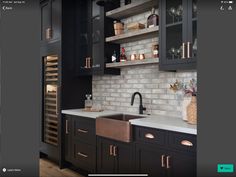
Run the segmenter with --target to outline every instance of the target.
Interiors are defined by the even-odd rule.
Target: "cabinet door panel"
[[[104,24],[102,16],[95,16],[97,17],[93,17],[92,22],[92,50],[93,68],[93,73],[99,73],[104,67],[104,44],[104,30],[102,26],[102,24]]]
[[[138,173],[144,174],[148,174],[148,176],[153,177],[161,177],[165,176],[165,167],[162,167],[162,155],[165,155],[165,151],[160,148],[156,146],[153,146],[149,144],[142,144],[138,143],[137,145],[136,143],[136,168]]]
[[[89,119],[81,117],[78,117],[74,119],[73,124],[73,138],[75,138],[79,140],[89,144],[94,144],[95,146],[96,142],[95,125],[95,120],[91,119]]]
[[[92,59],[92,47],[91,32],[91,23],[92,25],[91,18],[91,11],[92,9],[91,4],[91,0],[85,0],[87,1],[79,0],[81,1],[76,1],[76,5],[75,18],[76,41],[76,74],[79,75],[92,75],[92,71],[91,66],[92,61],[90,62],[90,66],[86,66],[86,58],[88,58]]]
[[[191,48],[190,57],[191,57],[189,62],[193,62],[197,60],[197,4],[198,0],[190,0],[192,1],[188,1],[188,33],[188,41],[190,44]]]
[[[94,146],[78,141],[73,140],[73,159],[72,161],[75,166],[80,168],[84,170],[86,170],[90,172],[95,172],[96,168],[96,148]]]
[[[62,9],[61,8],[61,0],[46,0],[41,3],[41,40],[45,42],[49,42],[54,40],[59,40],[61,36],[61,18],[62,20],[61,13]]]
[[[161,0],[159,5],[160,9],[160,44],[160,70],[168,70],[191,69],[196,69],[196,59],[192,57],[192,50],[193,40],[195,41],[196,36],[197,32],[197,23],[192,20],[192,8],[192,0]],[[196,51],[195,54],[196,56]]]
[[[72,152],[71,145],[71,135],[72,133],[71,126],[72,128],[71,123],[72,123],[70,118],[66,117],[64,117],[64,124],[63,122],[64,128],[64,132],[65,142],[63,146],[64,146],[64,150],[65,160],[69,162],[71,161],[71,150]]]
[[[111,173],[109,174],[115,173],[115,160],[114,156],[110,154],[110,148],[112,144],[113,146],[113,141],[110,141],[102,138],[98,138],[97,145],[97,167],[98,173]]]
[[[58,39],[60,38],[61,30],[61,1],[59,0],[52,0],[52,24],[51,22],[52,28],[52,39]]]
[[[51,28],[51,4],[49,0],[46,0],[48,1],[43,1],[45,2],[41,3],[41,40],[46,40],[46,30],[50,28]]]
[[[185,0],[165,0],[165,12],[163,20],[164,20],[165,24],[162,24],[165,32],[164,36],[165,42],[165,50],[163,54],[164,55],[166,60],[166,64],[174,63],[177,62],[181,62],[179,63],[185,62],[180,58],[185,57],[181,55],[181,50],[182,44],[186,42],[187,35],[186,32],[186,25],[187,19],[186,21],[187,6],[185,2]]]
[[[168,176],[173,177],[191,177],[189,176],[195,177],[196,175],[196,159],[195,154],[186,154],[179,152],[173,152],[175,153],[170,153],[168,154],[170,157],[169,163],[170,167],[168,171]]]
[[[131,143],[127,144],[120,143],[116,144],[116,151],[115,153],[117,154],[116,158],[116,162],[117,172],[122,174],[126,174],[133,173],[135,172],[134,157],[133,145]]]

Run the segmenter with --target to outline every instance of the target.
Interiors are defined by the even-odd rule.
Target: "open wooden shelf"
[[[132,3],[121,7],[110,11],[106,12],[106,16],[115,19],[120,19],[125,18],[138,14],[145,12],[149,10],[151,11],[151,8],[154,7],[158,7],[158,1],[156,0],[145,0],[137,2],[132,2]]]
[[[124,43],[131,42],[144,39],[150,38],[157,37],[157,33],[159,30],[159,26],[154,26],[156,27],[147,28],[135,31],[131,31],[123,34],[110,37],[108,37],[106,38],[106,42],[110,42],[119,44]]]
[[[122,62],[112,63],[108,63],[106,64],[106,68],[120,68],[128,66],[144,65],[147,64],[155,64],[159,63],[159,58],[151,58],[149,59],[140,60],[128,61]]]

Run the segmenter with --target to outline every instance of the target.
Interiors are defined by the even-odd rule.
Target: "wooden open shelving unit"
[[[145,0],[137,2],[132,2],[132,3],[121,7],[110,11],[106,12],[106,16],[110,18],[117,19],[121,20],[120,19],[129,17],[135,15],[145,12],[149,10],[151,10],[152,7],[158,7],[158,1],[156,0]]]
[[[158,1],[156,0],[145,0],[141,1],[135,1],[130,4],[120,7],[110,11],[106,12],[106,17],[119,20],[139,14],[146,12],[150,10],[154,7],[157,8],[158,6]],[[159,26],[155,26],[155,27],[148,28],[136,30],[129,30],[123,34],[118,35],[105,38],[106,43],[112,43],[119,44],[132,42],[145,39],[157,37],[158,35],[159,30]],[[131,61],[112,63],[108,63],[106,64],[106,68],[120,68],[128,66],[132,66],[150,64],[158,64],[159,62],[159,58],[147,58],[149,59]]]
[[[131,31],[123,34],[110,37],[108,37],[106,38],[106,42],[110,42],[118,44],[124,43],[131,42],[144,39],[155,37],[157,37],[157,34],[159,30],[159,26],[154,26],[156,27],[147,28],[135,31]]]
[[[111,63],[107,63],[106,66],[108,68],[120,68],[130,66],[144,65],[147,64],[158,64],[159,62],[159,58],[148,58],[150,59],[139,60],[129,61],[121,62]]]

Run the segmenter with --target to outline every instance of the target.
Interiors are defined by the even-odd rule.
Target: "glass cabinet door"
[[[95,0],[93,0],[92,3],[93,3],[92,12],[92,50],[92,65],[93,75],[101,70],[101,59],[103,56],[103,38],[104,38],[102,34],[103,33],[102,28],[103,30],[103,22],[102,22],[104,17],[103,16],[103,10],[104,8],[98,5],[97,5]]]
[[[80,75],[91,75],[92,73],[91,66],[92,62],[91,60],[92,56],[91,55],[91,28],[91,5],[90,1],[81,1],[81,0],[76,2],[79,10],[76,11],[76,26],[77,36],[76,40],[77,40],[76,46],[77,50],[76,52],[77,62],[78,67],[77,68],[77,74]]]
[[[197,0],[193,0],[189,2],[189,10],[190,8],[189,14],[190,12],[189,16],[192,18],[189,18],[188,23],[190,24],[189,27],[189,33],[188,42],[191,44],[189,44],[191,48],[190,50],[190,54],[189,58],[193,60],[196,60],[197,58]]]
[[[166,64],[168,64],[175,63],[179,61],[180,62],[186,57],[183,50],[183,45],[185,42],[187,37],[186,34],[186,25],[187,17],[186,12],[187,14],[187,9],[186,0],[166,0],[165,3],[165,21],[164,29],[165,33],[164,35],[165,37],[165,51],[164,56],[165,54]]]

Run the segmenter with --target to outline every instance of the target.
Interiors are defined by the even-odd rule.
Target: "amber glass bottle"
[[[121,63],[123,61],[127,61],[127,58],[125,54],[125,50],[123,46],[121,49],[120,59]]]

